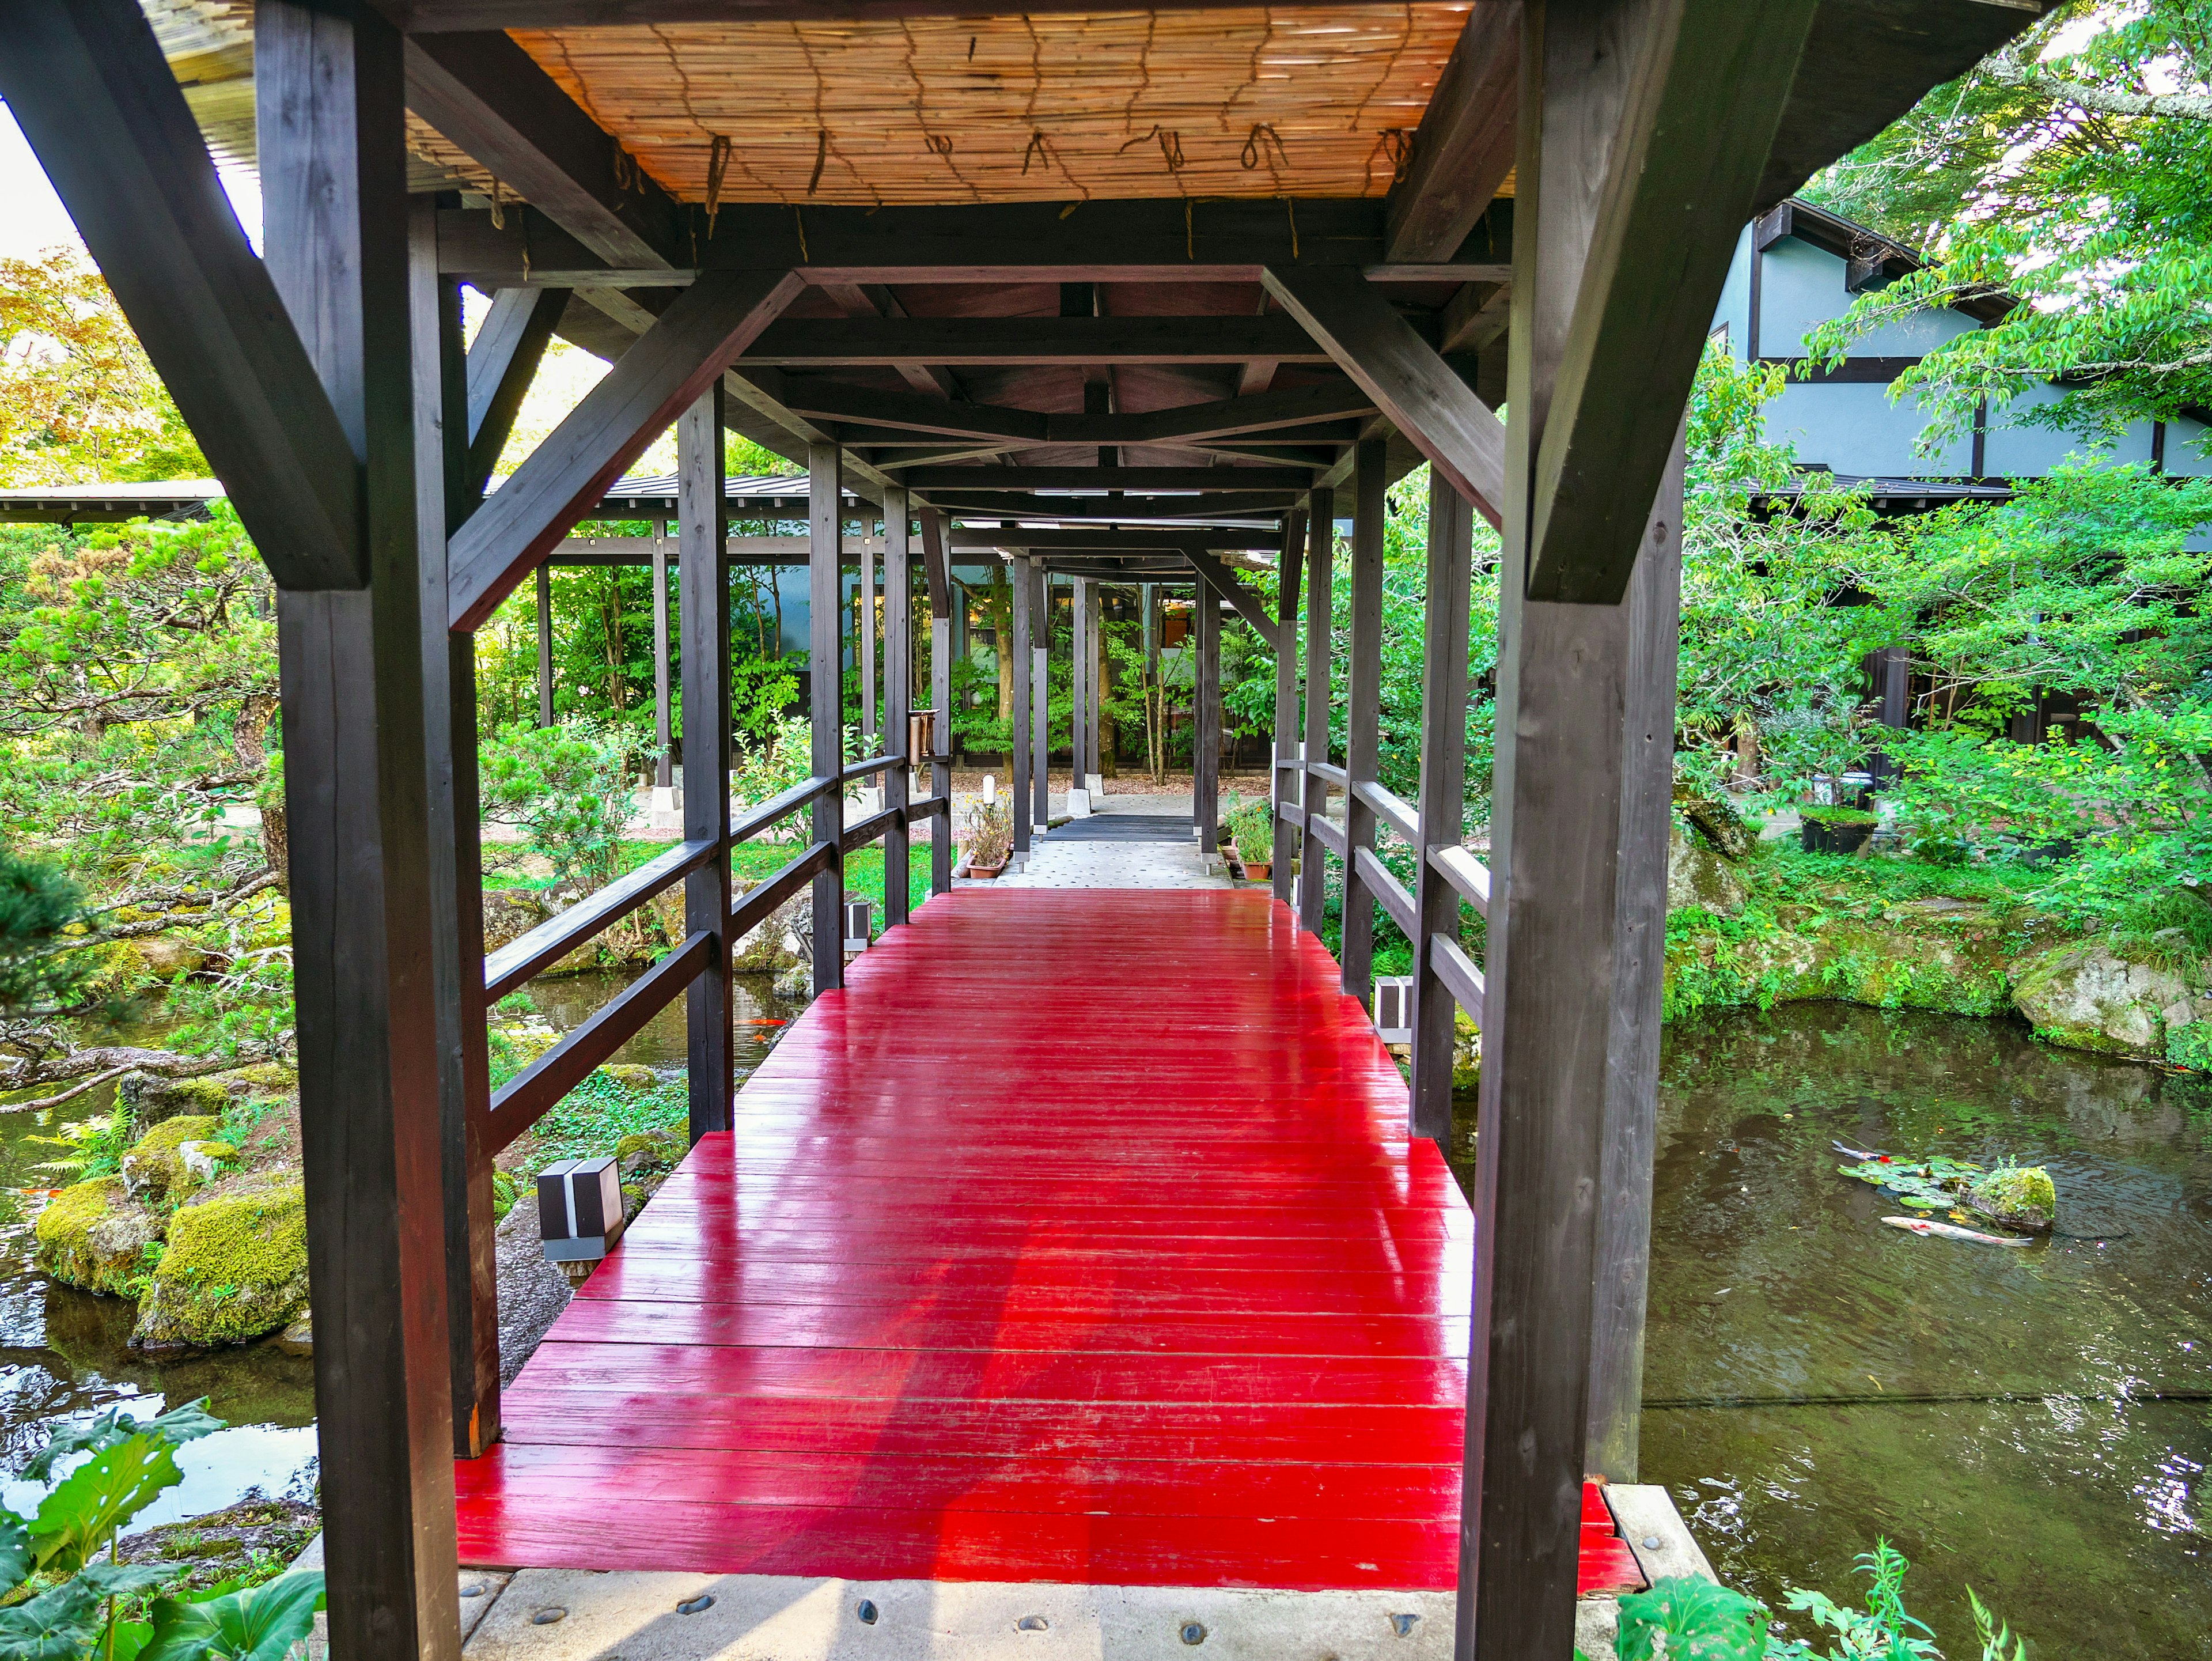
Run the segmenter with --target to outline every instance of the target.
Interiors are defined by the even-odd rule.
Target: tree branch
[[[2165,117],[2198,121],[2212,120],[2212,95],[2189,94],[2140,94],[2102,88],[2051,74],[2008,52],[1998,52],[1985,61],[1982,71],[1999,84],[2033,93],[2073,105],[2088,113],[2124,117]]]

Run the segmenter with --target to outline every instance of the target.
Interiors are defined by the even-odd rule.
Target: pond
[[[1785,1585],[1813,1586],[1840,1599],[1854,1584],[1852,1558],[1884,1534],[1913,1561],[1907,1600],[1954,1657],[1978,1653],[1964,1589],[1970,1585],[2045,1657],[2212,1658],[2212,1081],[2045,1047],[2014,1023],[1886,1013],[1822,1002],[1669,1028],[1662,1067],[1641,1475],[1667,1486],[1723,1579],[1780,1608]],[[2047,1165],[2060,1195],[2057,1237],[2022,1251],[1908,1236],[1878,1221],[1902,1207],[1836,1171],[1835,1139],[1865,1149]]]
[[[132,1416],[147,1416],[204,1396],[229,1428],[187,1445],[178,1455],[185,1481],[137,1517],[132,1530],[224,1508],[254,1489],[312,1499],[316,1469],[313,1361],[261,1343],[157,1363],[129,1348],[136,1305],[58,1286],[35,1268],[31,1210],[10,1206],[0,1225],[0,1504],[23,1512],[35,1509],[44,1487],[20,1480],[21,1472],[59,1424],[127,1402]],[[103,1114],[112,1104],[112,1090],[105,1089],[34,1116],[0,1113],[0,1190],[44,1190],[60,1179],[34,1168],[60,1153],[33,1140],[52,1134],[56,1123]],[[774,997],[765,976],[735,980],[738,1072],[749,1072],[802,1006]],[[591,974],[540,979],[527,988],[542,1017],[563,1031],[583,1020],[628,983],[625,975]],[[680,999],[617,1052],[615,1062],[680,1070],[686,1057],[685,1010]],[[159,1028],[131,1025],[102,1036],[118,1042],[158,1043]]]

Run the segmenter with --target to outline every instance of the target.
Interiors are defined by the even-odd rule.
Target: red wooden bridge
[[[934,899],[813,1004],[738,1092],[734,1130],[703,1139],[560,1318],[506,1396],[504,1443],[457,1468],[462,1561],[474,1564],[1107,1585],[1450,1590],[1456,1567],[1473,1238],[1470,1212],[1431,1141],[1407,1139],[1406,1086],[1322,945],[1263,892],[963,891]],[[1580,1579],[1583,1591],[1642,1584],[1595,1494],[1586,1507]],[[651,1495],[650,1524],[611,1529],[606,1518]]]

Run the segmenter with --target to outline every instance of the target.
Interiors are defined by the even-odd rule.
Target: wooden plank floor
[[[704,1139],[564,1312],[505,1396],[506,1440],[458,1469],[462,1561],[487,1565],[1128,1585],[1442,1590],[1453,1585],[1468,1333],[1471,1217],[1432,1143],[1407,1141],[1405,1086],[1324,950],[1260,891],[963,891],[933,901],[854,964],[848,989],[817,1001],[738,1092],[734,1133]],[[1584,1588],[1638,1584],[1632,1561],[1593,1494],[1583,1535]]]

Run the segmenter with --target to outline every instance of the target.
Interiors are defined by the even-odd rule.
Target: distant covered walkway
[[[1449,1592],[1456,1573],[1472,1236],[1470,1213],[1432,1141],[1407,1139],[1404,1083],[1322,946],[1263,891],[1057,892],[973,888],[935,899],[854,964],[845,989],[823,995],[738,1092],[734,1131],[705,1137],[552,1329],[505,1397],[506,1440],[458,1470],[462,1561],[483,1564],[895,1579]],[[1626,1545],[1601,1522],[1584,1530],[1583,1589],[1640,1584]]]

